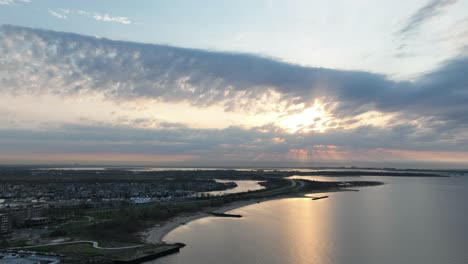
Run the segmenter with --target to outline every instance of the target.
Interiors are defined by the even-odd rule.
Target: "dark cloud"
[[[422,76],[415,82],[413,91],[406,96],[406,105],[405,109],[418,113],[420,115],[430,116],[434,117],[438,120],[451,121],[456,122],[459,127],[468,127],[468,118],[465,113],[468,111],[468,79],[468,57],[460,57],[449,61],[436,70]]]
[[[258,100],[274,91],[280,94],[280,100],[289,104],[312,103],[315,98],[325,98],[326,101],[338,103],[335,115],[339,117],[353,116],[372,110],[393,112],[398,111],[416,111],[415,115],[426,115],[437,116],[442,119],[458,120],[465,124],[467,78],[468,57],[464,56],[451,60],[432,72],[424,75],[414,82],[392,81],[382,75],[359,71],[347,71],[308,67],[304,67],[246,54],[225,53],[172,47],[159,45],[141,44],[100,39],[73,34],[3,25],[0,30],[0,50],[3,55],[0,59],[0,78],[2,91],[36,93],[44,92],[68,95],[86,92],[103,92],[110,98],[118,100],[129,100],[133,98],[155,98],[170,102],[187,101],[195,105],[205,106],[223,102],[227,110],[252,106],[258,107]]]
[[[35,139],[37,144],[52,142],[50,146],[60,148],[59,141],[70,142],[79,149],[119,151],[138,151],[152,153],[186,153],[210,156],[243,154],[253,158],[264,153],[285,153],[293,148],[311,148],[315,145],[338,145],[352,148],[398,148],[420,150],[462,150],[467,145],[468,107],[468,57],[462,55],[446,62],[438,68],[421,76],[416,81],[393,81],[383,75],[359,71],[348,71],[300,66],[247,54],[226,53],[108,40],[66,33],[4,25],[0,29],[0,92],[5,93],[51,93],[67,96],[76,96],[82,93],[99,92],[114,100],[131,100],[137,98],[153,98],[169,102],[187,101],[194,105],[207,106],[222,102],[228,112],[240,108],[259,107],[258,100],[273,93],[279,94],[279,101],[292,105],[302,103],[311,104],[316,97],[337,105],[333,113],[337,118],[351,118],[371,110],[397,114],[401,120],[416,120],[410,124],[389,125],[385,127],[362,126],[352,129],[336,129],[321,133],[290,135],[272,125],[261,128],[245,129],[234,127],[221,130],[201,129],[192,129],[179,124],[162,123],[158,130],[109,126],[95,127],[65,126],[56,131],[36,132],[0,130],[4,150],[14,143],[5,143],[7,139],[20,145]],[[455,1],[434,1],[415,15],[401,31],[406,34],[450,4]],[[83,141],[102,143],[82,145],[75,143]],[[284,143],[273,142],[276,137],[284,138]],[[148,120],[135,120],[134,123],[147,124]],[[356,124],[357,120],[348,120],[349,124]]]
[[[291,134],[274,127],[262,127],[247,129],[236,127],[231,127],[224,129],[195,129],[182,126],[172,128],[147,129],[107,124],[74,125],[67,124],[58,126],[52,130],[0,129],[0,149],[4,152],[10,152],[14,153],[24,151],[51,153],[131,153],[165,155],[193,155],[208,159],[213,159],[236,155],[245,159],[251,159],[261,155],[270,159],[274,153],[284,158],[291,149],[306,149],[312,152],[317,146],[328,145],[338,146],[338,150],[354,151],[380,149],[401,149],[419,151],[465,151],[468,143],[468,135],[459,130],[459,138],[453,137],[452,133],[446,133],[443,125],[435,126],[427,130],[423,130],[416,124],[401,124],[387,127],[361,126],[353,129],[339,130],[332,130],[325,133]]]
[[[8,26],[3,26],[0,31],[2,36],[0,47],[4,56],[1,66],[2,89],[14,91],[41,92],[45,90],[64,95],[90,91],[101,91],[111,98],[127,100],[133,98],[156,98],[168,101],[178,101],[187,100],[196,105],[210,105],[224,100],[228,110],[244,107],[272,91],[279,92],[283,101],[290,103],[309,103],[315,98],[325,96],[331,100],[346,101],[361,105],[366,103],[395,84],[381,75],[364,72],[334,70],[319,68],[304,67],[246,54],[223,53],[163,46],[114,41],[65,33]],[[240,99],[250,99],[242,104]]]
[[[339,71],[327,69],[303,67],[245,54],[236,54],[177,48],[158,45],[148,45],[99,39],[72,34],[7,26],[3,26],[1,48],[5,56],[1,67],[11,73],[2,76],[3,89],[19,90],[17,89],[37,90],[46,89],[65,94],[91,90],[99,90],[114,98],[152,97],[172,101],[189,100],[194,104],[208,105],[227,99],[227,104],[231,110],[239,97],[255,99],[266,93],[267,89],[273,89],[281,93],[282,97],[289,100],[296,99],[296,103],[307,102],[319,96],[336,97],[345,97],[358,103],[365,102],[393,84],[380,75],[363,72]],[[34,84],[30,81],[34,77]]]

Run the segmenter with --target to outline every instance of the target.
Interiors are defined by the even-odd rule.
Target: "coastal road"
[[[289,185],[280,188],[267,191],[260,193],[254,195],[257,197],[264,197],[268,196],[286,194],[298,191],[299,190],[304,186],[304,182],[303,182],[299,180],[291,179],[287,179],[287,178],[283,180],[289,181]]]
[[[288,187],[293,188],[297,185],[297,181],[296,180],[288,179],[286,179],[290,182],[290,186]]]
[[[304,181],[292,179],[288,179],[290,182],[291,180],[290,189],[294,191],[298,191],[304,187],[305,183]]]
[[[136,248],[144,246],[145,245],[137,245],[121,247],[114,247],[110,248],[106,247],[100,247],[98,242],[96,241],[72,241],[70,242],[53,243],[31,246],[21,247],[9,248],[12,249],[31,249],[41,247],[50,246],[54,246],[72,244],[89,243],[91,244],[93,248],[97,249],[112,250],[116,250],[129,249]]]
[[[285,179],[291,182],[290,183],[289,189],[290,188],[298,190],[301,189],[305,185],[304,181],[293,179]]]
[[[304,181],[298,180],[294,180],[294,181],[298,182],[299,186],[298,189],[302,189],[304,187],[305,183]]]

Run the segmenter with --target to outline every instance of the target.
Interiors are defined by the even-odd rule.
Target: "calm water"
[[[230,189],[219,191],[202,192],[200,193],[208,194],[216,196],[228,194],[245,192],[258,190],[266,188],[264,186],[260,185],[259,186],[260,181],[250,180],[224,180],[216,179],[217,182],[225,182],[223,183],[230,182],[234,182],[238,185],[235,187]]]
[[[244,215],[242,219],[230,219],[209,217],[197,220],[176,229],[167,235],[165,240],[188,244],[181,252],[149,263],[171,264],[176,263],[262,263],[285,264],[316,263],[320,264],[335,263],[409,263],[413,264],[468,263],[468,181],[468,177],[431,178],[354,177],[350,179],[373,179],[387,182],[384,186],[362,188],[360,192],[330,193],[330,198],[316,201],[298,198],[268,201],[240,208],[231,212]]]

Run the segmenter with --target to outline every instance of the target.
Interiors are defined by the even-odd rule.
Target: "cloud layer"
[[[96,148],[109,151],[156,154],[186,154],[213,159],[225,156],[240,159],[273,159],[277,156],[298,156],[300,152],[310,158],[319,153],[333,159],[332,154],[344,156],[352,150],[401,149],[413,151],[463,151],[468,142],[468,75],[468,57],[463,54],[412,81],[394,81],[382,75],[368,72],[305,67],[248,54],[225,53],[172,47],[168,46],[115,41],[66,33],[4,25],[0,29],[0,91],[4,94],[73,97],[99,93],[115,103],[139,100],[151,100],[176,104],[187,103],[195,107],[221,106],[224,113],[237,112],[256,114],[278,113],[285,116],[297,114],[319,103],[329,118],[321,123],[325,130],[320,133],[303,130],[291,134],[274,121],[251,128],[233,127],[220,130],[195,129],[168,119],[173,125],[150,130],[113,123],[105,126],[60,124],[54,131],[28,133],[6,129],[1,131],[3,146],[12,148],[28,139],[37,139],[40,146],[43,137],[65,152],[60,139],[74,145],[75,140],[111,142],[107,144],[86,145],[89,152]],[[418,12],[403,29],[402,33],[409,32],[453,1],[439,1]],[[373,112],[377,116],[374,122],[368,123]],[[312,126],[321,120],[322,116],[311,122]],[[385,151],[388,157],[395,155]],[[334,146],[322,148],[315,146]]]
[[[156,98],[172,102],[186,100],[196,105],[209,105],[223,102],[228,109],[242,107],[264,96],[279,93],[278,101],[284,101],[290,104],[310,104],[314,99],[322,97],[329,101],[338,102],[337,116],[356,115],[372,109],[387,112],[407,110],[419,115],[429,115],[442,119],[461,121],[466,124],[464,115],[459,114],[466,111],[466,93],[468,58],[464,56],[448,61],[439,68],[422,76],[414,82],[392,81],[381,75],[366,72],[346,71],[298,66],[252,55],[214,52],[179,48],[167,46],[121,42],[82,36],[73,34],[7,26],[3,26],[0,32],[2,38],[0,47],[4,56],[2,60],[2,90],[19,91],[36,93],[47,91],[68,95],[84,92],[97,91],[105,93],[109,98],[127,100],[135,98]]]

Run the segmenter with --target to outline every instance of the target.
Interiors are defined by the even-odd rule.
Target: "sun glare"
[[[322,104],[316,102],[313,106],[305,109],[302,112],[286,116],[279,120],[278,125],[291,133],[313,131],[322,132],[326,129],[324,125],[329,118]]]

